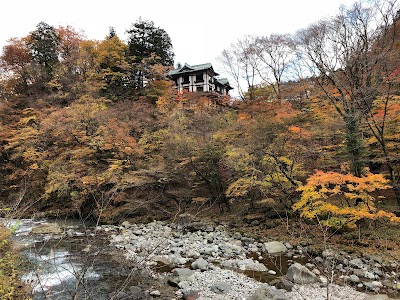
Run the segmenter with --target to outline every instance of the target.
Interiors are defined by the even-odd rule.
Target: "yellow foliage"
[[[375,199],[370,193],[376,190],[380,190],[389,188],[388,181],[380,174],[374,174],[366,170],[365,174],[361,177],[357,177],[351,174],[342,174],[335,172],[330,172],[316,171],[316,173],[308,178],[307,184],[298,188],[302,193],[300,200],[293,205],[294,210],[300,210],[303,217],[311,219],[318,217],[323,220],[325,225],[336,227],[346,226],[351,228],[355,228],[357,220],[366,219],[386,218],[393,222],[400,222],[400,218],[397,217],[392,213],[381,211],[378,212],[374,204]]]
[[[37,163],[35,163],[31,165],[28,167],[32,170],[37,170],[39,167]]]
[[[8,300],[23,299],[29,299],[24,295],[24,291],[18,278],[17,264],[18,258],[16,252],[13,248],[9,240],[10,236],[10,231],[3,226],[0,226],[0,299]]]
[[[230,185],[229,186],[225,194],[229,197],[239,197],[246,196],[250,189],[258,184],[254,178],[250,177],[243,177],[245,178],[240,178],[238,179]]]

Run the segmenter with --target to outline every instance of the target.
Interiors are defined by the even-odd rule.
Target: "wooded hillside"
[[[221,58],[236,84],[240,100],[219,97],[208,93],[177,93],[174,84],[166,75],[173,63],[174,56],[170,38],[164,30],[147,21],[138,21],[128,30],[129,38],[127,42],[122,41],[111,27],[109,34],[101,41],[88,40],[82,33],[69,26],[56,28],[42,22],[24,38],[11,38],[1,57],[0,110],[0,197],[4,211],[14,211],[25,215],[82,216],[101,217],[104,221],[117,222],[124,217],[157,214],[172,218],[178,209],[183,210],[190,206],[219,205],[221,212],[237,205],[249,204],[249,208],[272,207],[312,219],[316,219],[333,228],[355,228],[364,220],[400,221],[400,165],[399,152],[400,130],[400,48],[398,9],[389,1],[381,1],[378,5],[358,3],[349,8],[343,8],[336,16],[313,25],[292,35],[248,36],[222,53]]]

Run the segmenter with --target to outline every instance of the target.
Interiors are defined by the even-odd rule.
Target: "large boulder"
[[[61,234],[63,231],[60,226],[56,223],[44,223],[46,224],[41,224],[33,228],[32,229],[30,233],[33,234]]]
[[[267,267],[265,267],[265,265],[256,261],[252,259],[242,259],[244,260],[239,260],[237,261],[237,265],[240,270],[245,270],[260,271],[264,272],[268,271]]]
[[[273,287],[267,284],[264,284],[258,288],[253,295],[248,298],[248,300],[288,300],[288,299],[284,294],[284,292]]]
[[[196,272],[193,270],[191,270],[187,268],[177,268],[173,270],[173,275],[168,279],[168,283],[173,286],[177,287],[180,282],[184,281],[188,281],[192,280],[189,278]]]
[[[206,271],[209,267],[209,266],[208,262],[204,259],[202,258],[200,258],[198,259],[191,264],[192,268],[194,269],[198,269],[202,271]]]
[[[276,255],[288,252],[286,246],[281,242],[277,241],[273,241],[271,242],[264,243],[264,248],[267,253],[272,255]]]
[[[297,284],[302,284],[315,283],[319,282],[319,280],[317,276],[313,273],[306,267],[298,263],[294,263],[294,264],[290,266],[287,272],[287,278],[291,281]]]

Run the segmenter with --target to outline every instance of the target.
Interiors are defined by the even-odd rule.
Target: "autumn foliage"
[[[400,107],[398,93],[396,49],[389,48],[383,42],[391,71],[377,61],[366,79],[360,74],[363,84],[356,92],[346,76],[347,69],[325,72],[335,78],[313,74],[308,77],[285,81],[284,74],[294,62],[292,52],[313,44],[301,44],[285,35],[253,40],[266,45],[277,42],[288,55],[277,78],[267,78],[268,73],[262,73],[266,81],[251,85],[240,101],[212,93],[177,93],[174,82],[167,77],[172,61],[171,42],[164,31],[155,30],[165,38],[164,46],[141,49],[135,38],[143,29],[156,30],[151,22],[145,22],[143,28],[132,28],[129,43],[123,42],[113,30],[100,41],[88,40],[83,33],[69,26],[56,28],[42,23],[24,38],[12,38],[4,48],[0,61],[4,76],[0,78],[0,181],[3,206],[20,214],[79,215],[101,218],[107,215],[108,221],[117,222],[121,216],[144,216],[148,213],[161,211],[172,216],[175,208],[184,209],[198,205],[202,208],[217,204],[222,211],[240,205],[250,210],[265,209],[265,204],[274,205],[274,210],[289,212],[298,211],[301,217],[317,220],[333,228],[358,226],[365,220],[385,219],[398,223],[396,200],[399,190],[399,157]],[[251,59],[266,59],[265,54],[249,52],[255,56],[247,56],[246,66],[251,66]],[[345,172],[341,165],[351,166]],[[387,199],[379,196],[382,189]],[[387,212],[382,208],[391,203]]]
[[[297,189],[302,192],[300,200],[292,206],[295,211],[300,210],[302,217],[313,219],[319,218],[326,225],[337,228],[348,227],[352,228],[356,227],[358,221],[365,219],[369,219],[386,218],[394,222],[400,222],[400,218],[391,213],[376,209],[377,197],[372,195],[373,192],[389,188],[388,181],[380,174],[373,174],[367,169],[362,177],[358,177],[349,173],[343,174],[336,172],[329,172],[317,171],[307,179],[307,183]]]

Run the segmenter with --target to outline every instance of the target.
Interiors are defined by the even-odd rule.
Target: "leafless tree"
[[[257,71],[263,81],[270,85],[272,87],[277,98],[280,99],[281,95],[281,84],[284,78],[285,73],[288,72],[291,63],[295,57],[294,45],[291,36],[287,34],[286,35],[276,34],[272,34],[269,36],[257,37],[254,44],[254,50],[260,62],[257,66]]]
[[[343,119],[346,125],[345,131],[346,149],[350,159],[353,175],[361,176],[364,167],[363,154],[363,142],[360,127],[361,120],[367,120],[373,133],[381,143],[384,139],[384,122],[379,124],[374,121],[372,110],[372,105],[377,96],[385,93],[389,87],[388,83],[385,79],[391,71],[388,64],[393,43],[389,42],[388,34],[393,34],[397,10],[398,6],[395,0],[379,0],[375,1],[359,1],[350,7],[341,7],[340,11],[336,16],[319,22],[299,31],[296,36],[297,52],[302,58],[302,62],[308,65],[310,73],[324,93],[327,98]],[[383,133],[380,137],[379,132]]]
[[[221,63],[224,70],[233,78],[239,94],[239,97],[243,100],[249,99],[250,100],[254,100],[254,88],[259,83],[258,72],[260,60],[255,52],[254,41],[255,43],[255,38],[251,36],[245,36],[235,44],[232,44],[230,50],[224,50],[218,58],[219,62]],[[242,86],[246,84],[246,89]]]

